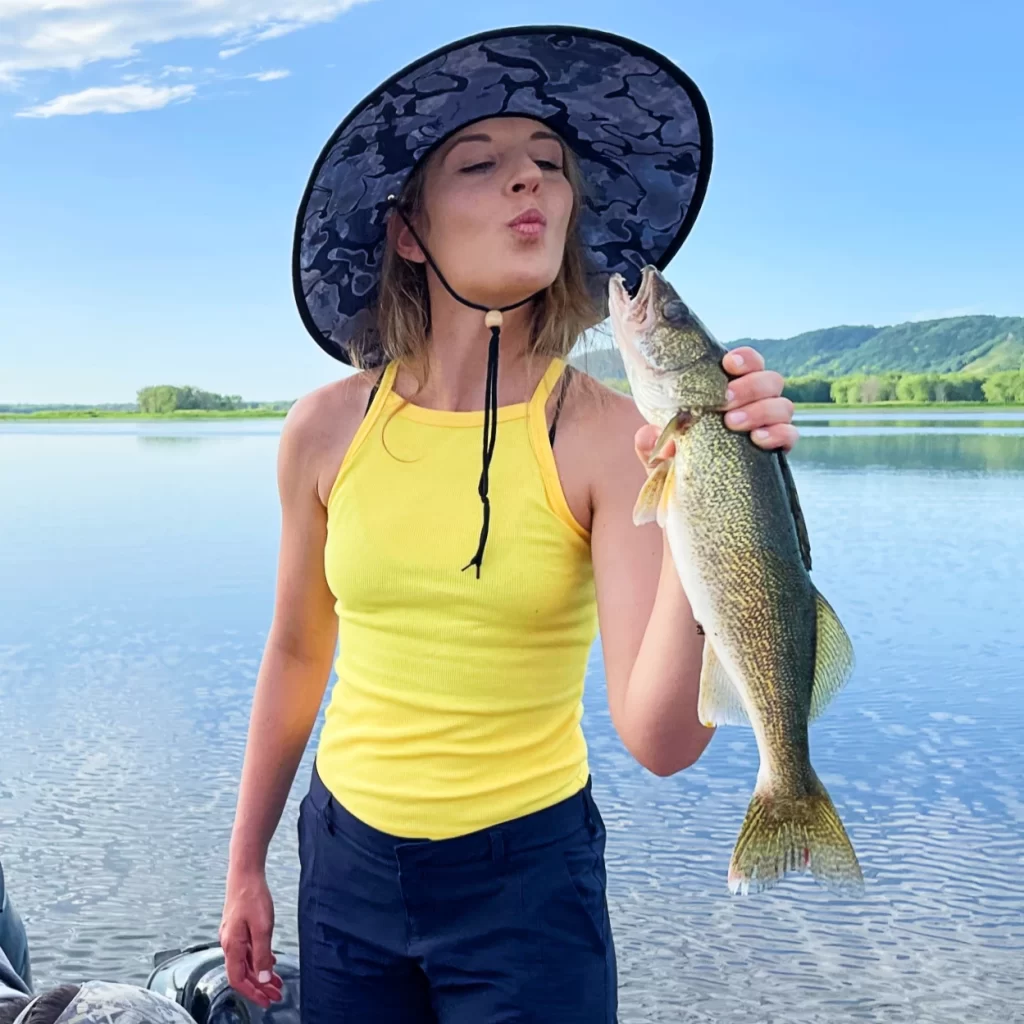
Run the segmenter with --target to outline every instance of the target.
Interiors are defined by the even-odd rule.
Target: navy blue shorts
[[[606,898],[605,829],[588,784],[581,792],[549,808],[479,832],[446,840],[404,840],[377,831],[354,817],[333,798],[314,770],[310,791],[302,803],[299,824],[300,871],[299,918],[302,1024],[616,1024],[617,998],[616,964]]]

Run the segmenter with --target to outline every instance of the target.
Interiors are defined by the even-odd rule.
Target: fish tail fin
[[[766,784],[756,787],[735,845],[729,868],[728,882],[731,893],[757,892],[777,884],[787,872],[810,871],[815,878],[833,889],[855,893],[863,887],[863,877],[854,849],[837,812],[824,786],[815,777],[810,792],[798,795],[774,794]]]

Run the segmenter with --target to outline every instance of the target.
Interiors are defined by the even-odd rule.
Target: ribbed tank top
[[[329,497],[325,567],[339,622],[337,673],[317,751],[318,772],[341,805],[372,827],[399,837],[438,839],[464,834],[544,808],[580,790],[589,775],[587,748],[581,727],[584,674],[597,626],[589,536],[565,503],[548,435],[544,406],[565,365],[555,359],[529,401],[499,408],[497,441],[490,469],[491,526],[480,578],[462,568],[476,551],[482,509],[477,495],[484,412],[446,412],[412,405],[393,392],[396,365],[386,367],[375,397],[344,458]]]

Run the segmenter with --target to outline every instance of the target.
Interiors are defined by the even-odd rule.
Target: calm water
[[[850,630],[859,656],[856,675],[811,732],[813,759],[844,817],[869,881],[862,900],[841,900],[802,878],[757,897],[733,898],[724,885],[728,859],[756,774],[758,756],[749,731],[723,727],[697,766],[669,780],[650,777],[629,759],[610,726],[597,651],[588,677],[586,723],[599,799],[609,827],[610,897],[620,964],[623,1023],[878,1022],[1024,1021],[1024,625],[1024,417],[827,417],[806,415],[794,467],[812,537],[816,580]],[[0,425],[0,849],[10,888],[28,925],[39,983],[96,976],[141,982],[154,949],[216,937],[225,858],[253,682],[271,612],[278,520],[273,467],[279,422],[203,424]],[[295,951],[295,811],[308,775],[308,756],[269,860],[281,949]]]

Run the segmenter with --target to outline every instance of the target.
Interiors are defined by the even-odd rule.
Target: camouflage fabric
[[[588,283],[604,309],[608,275],[619,271],[632,281],[646,262],[664,267],[687,235],[703,200],[711,165],[711,126],[704,100],[692,82],[666,58],[627,39],[581,28],[535,28],[506,29],[469,38],[415,62],[382,85],[356,108],[335,132],[315,165],[298,214],[293,255],[293,284],[302,319],[315,340],[335,358],[369,368],[384,361],[373,323],[384,246],[389,194],[399,194],[412,168],[451,133],[475,121],[496,116],[529,116],[544,122],[573,149],[581,164],[587,195],[579,226],[590,262]]]
[[[79,992],[57,1020],[56,1024],[194,1024],[193,1018],[180,1006],[164,996],[136,986],[97,981],[91,981],[83,984]],[[19,1024],[29,1008],[14,1022]]]

